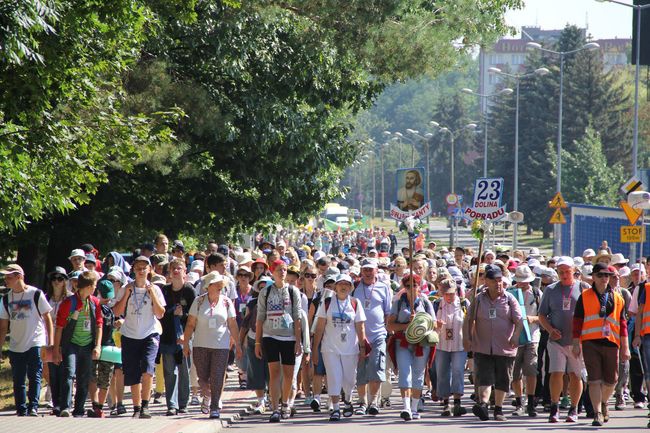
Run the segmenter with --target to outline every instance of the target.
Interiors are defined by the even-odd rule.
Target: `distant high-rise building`
[[[538,42],[545,46],[555,43],[560,37],[562,30],[543,30],[538,27],[527,27],[523,26],[520,38],[507,38],[501,39],[491,48],[481,52],[479,64],[479,93],[488,94],[493,93],[504,78],[488,72],[489,67],[496,67],[510,73],[520,73],[525,71],[526,67],[527,49],[525,45],[529,42]],[[605,70],[608,71],[614,68],[624,67],[630,63],[628,55],[631,51],[631,39],[597,39],[589,41],[599,43],[605,66]],[[581,30],[586,36],[586,29]],[[485,110],[484,103],[480,109]]]

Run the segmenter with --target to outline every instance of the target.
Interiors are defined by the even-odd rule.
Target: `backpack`
[[[42,313],[40,311],[38,306],[42,292],[41,290],[37,289],[34,294],[33,298],[33,302],[35,306],[36,310],[41,317],[42,317]],[[7,293],[3,298],[2,302],[5,309],[6,310],[8,315],[10,316],[9,305],[9,293]]]

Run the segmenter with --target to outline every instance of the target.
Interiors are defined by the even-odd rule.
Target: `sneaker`
[[[637,409],[643,409],[644,407],[644,406],[643,402],[635,402],[634,404],[634,408]]]
[[[566,417],[565,422],[572,423],[574,423],[578,421],[578,415],[576,409],[577,408],[571,407],[568,412]]]
[[[526,410],[527,415],[530,417],[537,417],[538,414],[534,405],[532,404],[528,404]]]
[[[441,414],[442,417],[447,417],[451,416],[451,409],[449,405],[450,404],[448,404],[444,406]]]
[[[70,417],[71,415],[71,413],[69,409],[62,409],[59,416],[62,417]]]
[[[352,403],[348,402],[347,401],[344,405],[342,413],[344,417],[351,417],[357,411],[354,411]],[[365,415],[365,409],[363,414]],[[358,410],[362,409],[360,407]]]
[[[59,407],[54,407],[50,413],[50,415],[57,416],[57,417],[61,415],[60,414],[61,411]]]
[[[283,419],[287,419],[290,417],[290,413],[289,406],[286,404],[282,404],[281,407],[281,411],[280,411],[282,420]]]
[[[472,407],[472,411],[474,415],[478,417],[481,421],[485,421],[489,420],[489,414],[487,404],[481,404],[477,403]]]
[[[359,406],[354,412],[355,415],[366,415],[367,411],[367,407],[365,404],[361,403]],[[345,416],[345,413],[344,414]]]
[[[88,409],[86,412],[86,416],[89,418],[104,418],[105,416],[102,409],[96,407],[93,409]]]
[[[549,423],[555,423],[559,422],[559,412],[558,407],[556,404],[552,404],[554,405],[551,405],[550,410]]]
[[[420,413],[418,412],[413,412],[411,415],[413,420],[419,420],[421,417]]]
[[[502,409],[497,410],[496,408],[494,411],[494,420],[497,421],[504,422],[502,421],[507,421],[507,418],[503,413]]]
[[[569,397],[565,395],[565,396],[562,397],[560,403],[560,409],[566,410],[567,409],[570,407],[570,402]]]
[[[140,411],[138,410],[139,411],[134,411],[133,415],[132,416],[133,419],[137,419],[140,418]]]
[[[32,408],[28,410],[27,415],[27,416],[32,417],[39,417],[37,408]]]
[[[625,409],[626,405],[625,401],[622,394],[618,394],[617,396],[616,394],[615,409],[617,411],[621,411]]]
[[[118,403],[116,409],[117,407],[117,415],[127,414],[127,411],[125,407],[122,403]]]
[[[154,404],[160,404],[161,402],[162,393],[158,392],[154,392],[154,396],[153,401]]]
[[[378,407],[375,403],[372,403],[368,408],[368,414],[371,415],[375,416],[379,414],[380,412],[379,408]]]
[[[402,410],[400,414],[400,417],[405,421],[409,421],[412,419],[412,415],[410,411],[406,410]]]
[[[177,412],[179,414],[187,414],[188,412],[187,408],[179,408]]]
[[[592,422],[592,426],[603,426],[603,415],[600,413],[596,413]]]
[[[220,411],[218,410],[212,410],[211,412],[210,410],[209,418],[212,419],[216,419],[220,418]]]
[[[140,415],[139,418],[142,419],[150,419],[151,417],[151,415],[148,407],[145,407],[143,406],[140,411]]]
[[[168,408],[166,414],[166,416],[176,416],[178,412],[175,408]]]
[[[274,423],[279,423],[281,418],[281,414],[280,412],[276,410],[275,412],[274,410],[269,419],[269,422]]]
[[[390,398],[388,397],[384,398],[382,398],[381,401],[380,406],[383,408],[390,408],[391,406]]]
[[[264,402],[258,402],[255,407],[254,406],[253,413],[256,415],[260,415],[265,413],[266,409]]]
[[[467,409],[466,408],[459,405],[454,405],[453,410],[452,412],[454,417],[459,417],[466,414],[467,413]]]
[[[321,412],[320,403],[320,401],[319,400],[314,398],[311,402],[310,405],[314,413],[318,413]]]
[[[190,404],[191,405],[195,405],[193,406],[200,405],[200,402],[198,396],[194,395],[191,397]]]
[[[234,372],[235,370],[235,366],[231,364],[227,366],[227,372]]]
[[[516,406],[514,411],[512,412],[512,416],[517,416],[517,417],[525,415],[524,414],[524,410],[523,406]]]
[[[340,420],[341,416],[340,410],[335,410],[330,414],[329,421],[333,422],[337,422]]]

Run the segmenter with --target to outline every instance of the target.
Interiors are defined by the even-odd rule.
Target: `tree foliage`
[[[120,0],[105,2],[87,1],[9,2],[3,5],[5,22],[2,31],[6,33],[6,49],[0,59],[0,230],[9,231],[56,211],[62,212],[88,202],[99,186],[108,180],[107,169],[114,165],[128,171],[137,159],[140,149],[170,141],[173,133],[164,122],[175,116],[173,107],[148,117],[138,113],[128,114],[121,109],[124,99],[121,77],[138,56],[150,26],[154,24],[154,10],[138,0]]]

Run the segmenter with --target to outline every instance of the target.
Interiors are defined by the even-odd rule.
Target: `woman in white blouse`
[[[204,398],[201,408],[202,412],[209,413],[209,418],[220,418],[220,400],[225,378],[231,344],[235,344],[237,360],[242,357],[242,349],[237,337],[239,333],[236,321],[236,316],[233,301],[221,293],[227,279],[217,271],[212,271],[202,278],[202,287],[207,288],[207,292],[195,298],[191,306],[183,337],[179,340],[183,345],[184,356],[189,356],[190,352],[189,342],[194,335],[192,349],[193,359]]]
[[[460,300],[456,294],[456,283],[452,278],[442,280],[439,284],[439,292],[442,296],[439,301],[436,314],[437,318],[437,330],[440,336],[435,359],[435,365],[437,377],[437,394],[444,403],[442,416],[459,416],[467,412],[465,408],[461,406],[461,398],[464,392],[464,372],[467,355],[463,348],[462,327],[467,308],[466,300]],[[453,410],[450,406],[449,398],[453,393]]]

